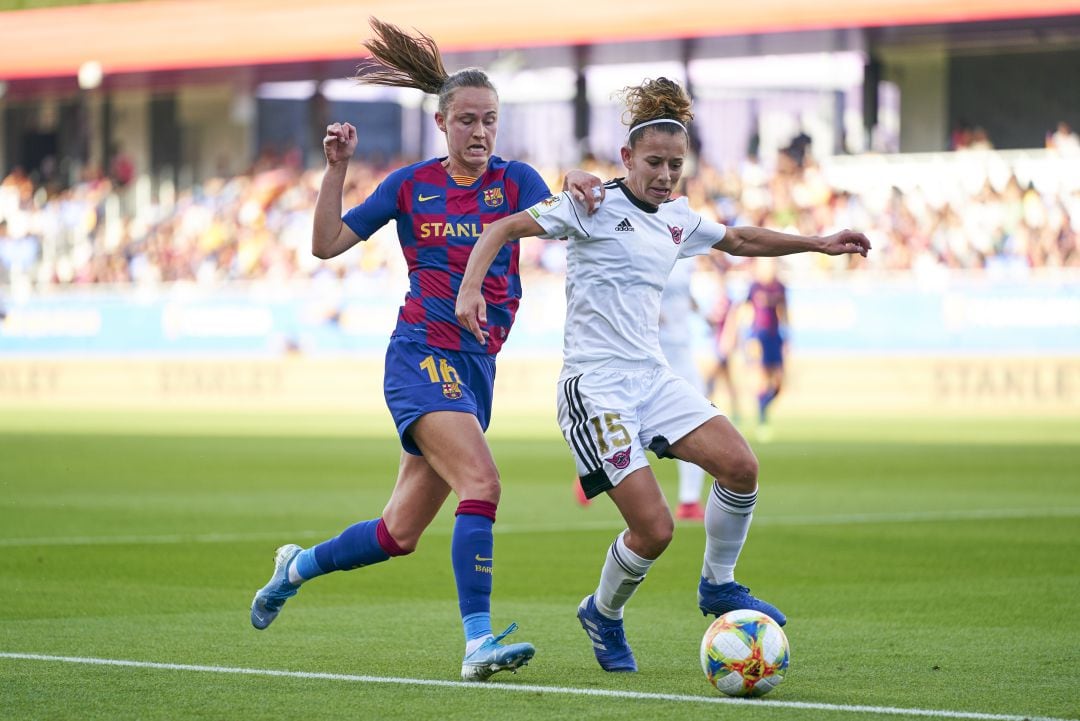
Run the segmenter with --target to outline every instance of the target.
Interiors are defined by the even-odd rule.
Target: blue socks
[[[294,560],[292,570],[303,580],[307,580],[323,574],[328,573],[318,563],[315,557],[314,548],[309,548],[301,551]]]
[[[492,589],[493,551],[493,527],[496,506],[490,502],[468,500],[459,502],[451,544],[451,556],[466,641],[483,638],[492,635],[490,615],[490,600]]]
[[[354,569],[388,560],[392,556],[405,555],[406,551],[400,548],[389,534],[382,519],[378,518],[357,523],[347,528],[337,536],[313,547],[300,552],[294,562],[294,570],[304,581],[334,571]]]
[[[759,415],[759,420],[761,424],[766,423],[767,408],[777,396],[780,390],[776,389],[770,389],[763,392],[758,395]]]
[[[480,640],[492,636],[490,609],[493,563],[493,529],[496,505],[487,501],[465,500],[458,504],[451,545],[451,556],[466,641],[479,645]],[[291,570],[299,579],[297,583],[335,571],[349,570],[375,564],[409,552],[399,547],[387,530],[382,518],[360,522],[348,527],[337,536],[300,552],[294,561]]]

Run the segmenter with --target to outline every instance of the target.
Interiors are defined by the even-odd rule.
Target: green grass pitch
[[[708,623],[695,607],[703,539],[701,525],[679,524],[674,542],[627,608],[626,624],[641,670],[638,674],[608,675],[599,669],[574,614],[577,602],[594,588],[605,549],[621,526],[611,503],[603,498],[586,510],[572,500],[570,458],[550,419],[495,418],[491,440],[505,483],[496,531],[495,625],[521,624],[514,637],[537,646],[536,659],[517,675],[500,674],[481,688],[421,683],[457,680],[463,643],[448,556],[452,503],[448,503],[413,556],[316,580],[301,590],[270,629],[257,633],[247,621],[251,595],[268,579],[274,547],[290,540],[307,546],[380,511],[392,486],[399,449],[382,422],[358,416],[34,411],[0,410],[0,717],[14,719],[491,719],[734,718],[754,720],[892,718],[969,718],[1080,717],[1080,419],[778,421],[773,442],[755,445],[762,467],[759,509],[738,569],[739,579],[786,611],[793,663],[784,685],[764,699],[737,705],[697,702],[719,697],[700,673],[697,645]],[[192,666],[200,669],[106,665],[22,657],[18,654]],[[671,499],[675,491],[675,468],[654,463]],[[243,674],[241,670],[305,672],[327,676]]]

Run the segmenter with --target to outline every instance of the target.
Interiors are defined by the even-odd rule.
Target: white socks
[[[736,562],[746,539],[757,497],[757,490],[749,494],[734,493],[714,482],[706,505],[704,526],[707,534],[702,575],[710,583],[721,584],[733,581]]]
[[[734,581],[734,569],[748,533],[757,499],[757,490],[747,494],[734,493],[714,482],[706,504],[704,524],[707,538],[701,575],[711,584],[722,584]],[[594,594],[595,605],[601,614],[612,619],[622,619],[623,608],[637,589],[655,560],[641,557],[626,546],[623,531],[612,543],[606,556],[598,587]]]
[[[625,530],[610,546],[602,571],[599,585],[594,595],[595,605],[601,614],[612,619],[621,619],[623,615],[623,608],[644,578],[655,559],[645,559],[636,554],[627,547],[624,541]]]
[[[699,503],[701,491],[705,475],[704,470],[695,464],[681,460],[677,461],[679,485],[679,503]]]

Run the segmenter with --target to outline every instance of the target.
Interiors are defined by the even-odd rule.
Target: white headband
[[[628,132],[628,136],[633,134],[635,131],[648,126],[663,123],[671,123],[680,127],[684,132],[688,132],[685,126],[680,122],[678,120],[666,118],[661,118],[643,122],[630,128]]]

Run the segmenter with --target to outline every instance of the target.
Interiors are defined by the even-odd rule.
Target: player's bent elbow
[[[312,254],[319,259],[325,260],[338,256],[363,239],[353,233],[343,222],[334,233],[328,232],[320,232],[317,226],[312,236]]]
[[[351,243],[346,242],[339,238],[335,238],[328,241],[313,241],[312,248],[313,255],[322,260],[332,259],[351,247]]]
[[[330,237],[325,233],[321,233],[317,232],[312,235],[311,246],[312,255],[317,258],[324,260],[333,257],[333,246],[335,245],[334,238]]]

